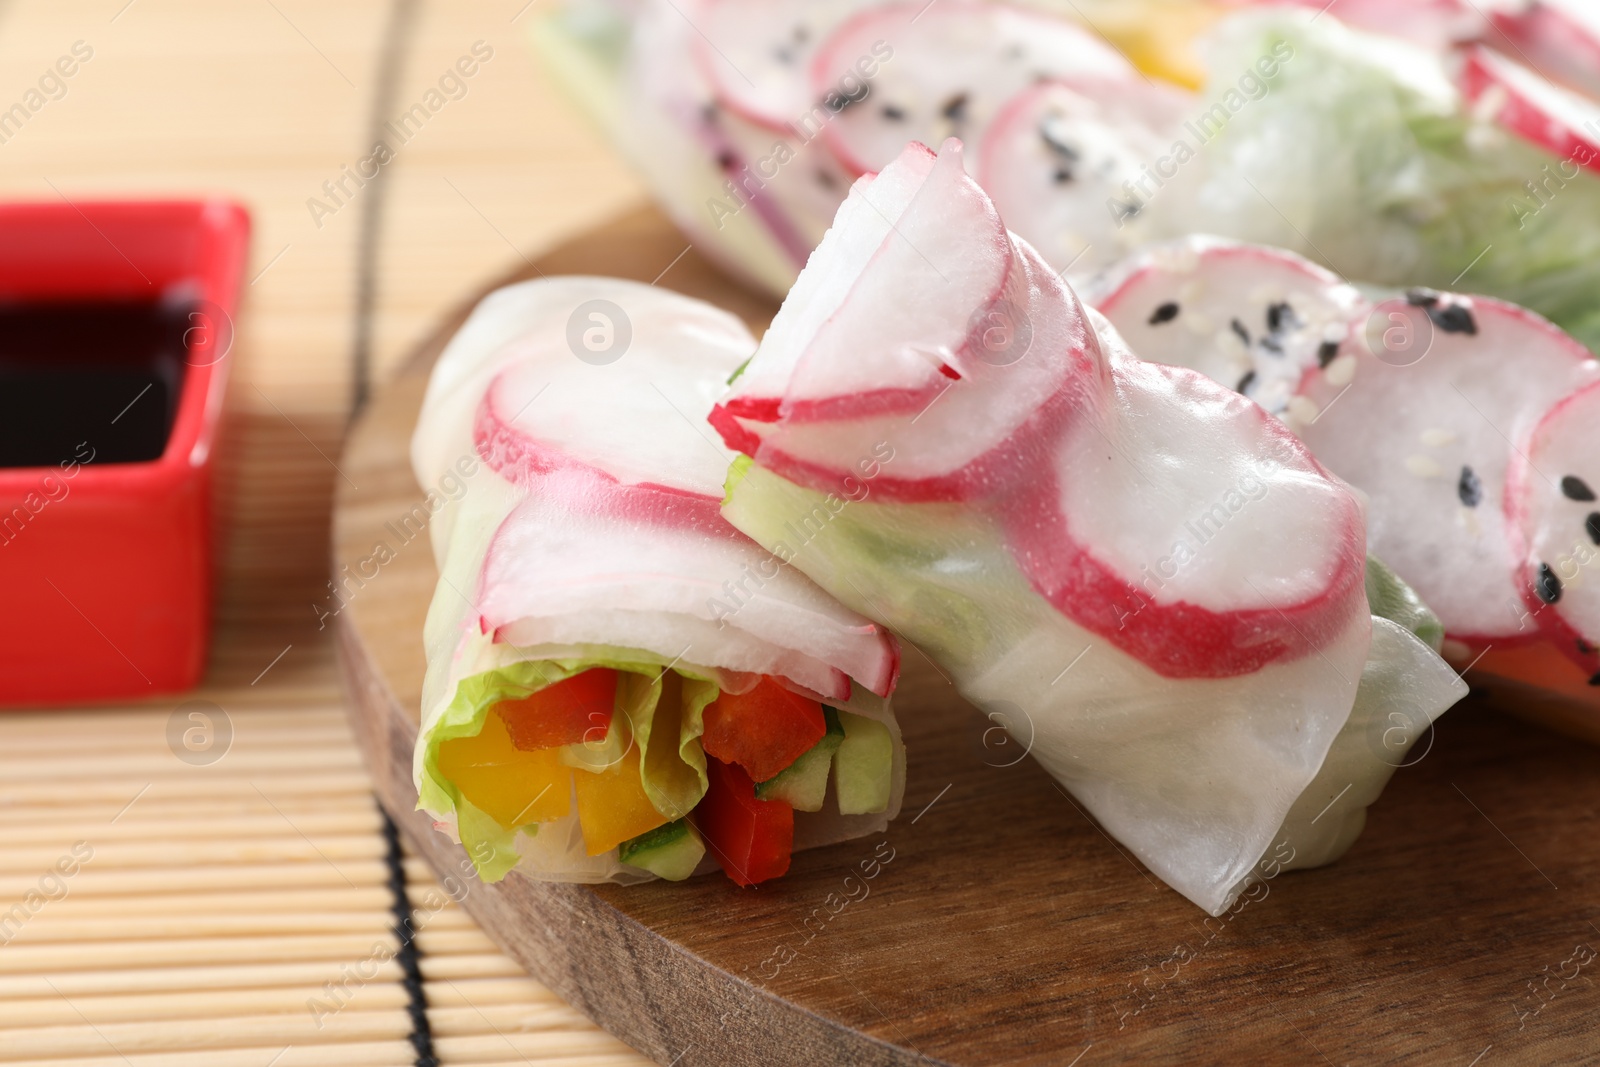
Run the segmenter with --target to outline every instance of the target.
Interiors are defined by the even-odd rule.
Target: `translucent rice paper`
[[[763,674],[888,725],[897,742],[891,805],[882,814],[797,813],[796,847],[824,844],[881,829],[898,810],[905,775],[898,731],[887,699],[897,673],[898,647],[882,628],[848,609],[725,523],[717,509],[730,456],[702,420],[731,373],[751,354],[756,342],[734,316],[669,291],[612,278],[565,277],[511,285],[486,297],[451,341],[433,371],[412,445],[413,468],[434,513],[428,525],[441,575],[423,633],[428,660],[415,768],[422,804],[458,840],[484,834],[525,873],[545,880],[626,882],[649,877],[610,854],[586,856],[575,813],[530,835],[497,833],[474,808],[471,834],[461,824],[463,804],[429,768],[438,737],[475,734],[486,710],[456,698],[462,679],[538,660],[559,674],[598,664],[648,673],[670,668],[732,692],[745,692]],[[505,867],[505,857],[475,857],[483,871]]]
[[[785,292],[857,173],[888,161],[851,152],[863,121],[877,129],[873,144],[960,135],[971,146],[971,165],[1009,221],[1055,268],[1082,277],[1139,243],[1201,232],[1297,250],[1356,282],[1453,288],[1470,267],[1468,288],[1534,309],[1600,352],[1600,181],[1588,150],[1536,148],[1596,135],[1578,120],[1528,111],[1519,135],[1502,126],[1503,86],[1467,102],[1440,42],[1464,30],[1545,72],[1563,67],[1542,49],[1484,28],[1482,12],[1466,11],[1468,27],[1429,14],[1434,48],[1411,44],[1398,14],[1382,34],[1349,29],[1320,4],[1226,13],[1228,4],[1048,0],[1022,5],[1065,31],[1022,33],[1040,54],[1007,59],[1016,18],[972,13],[1013,5],[935,4],[909,28],[880,13],[898,5],[870,0],[570,0],[539,25],[546,60],[637,168],[659,202],[702,250],[769,292]],[[822,123],[791,124],[836,88],[814,60],[868,58],[873,77],[843,87],[870,90]],[[1148,73],[1107,71],[1088,48],[1068,45],[1076,19],[1107,35]],[[1190,87],[1197,81],[1184,60],[1201,28],[1216,20],[1215,33],[1200,42],[1207,74],[1195,93],[1156,84],[1163,73]],[[1382,25],[1385,5],[1360,3],[1345,16]],[[1045,76],[1019,87],[1019,70]]]
[[[1192,371],[1138,362],[1106,320],[1086,310],[1028,246],[1009,232],[964,168],[953,140],[937,156],[915,145],[876,178],[858,183],[745,372],[712,415],[724,438],[747,454],[731,471],[724,515],[848,604],[919,645],[950,675],[963,695],[1009,724],[1048,770],[1157,875],[1211,914],[1225,911],[1272,851],[1293,866],[1327,862],[1346,849],[1405,746],[1373,743],[1373,717],[1393,711],[1420,729],[1466,691],[1432,648],[1402,626],[1373,618],[1367,596],[1361,500],[1321,468],[1274,417]]]

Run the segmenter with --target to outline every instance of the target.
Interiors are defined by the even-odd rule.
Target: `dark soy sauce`
[[[54,466],[78,456],[80,442],[92,447],[95,464],[151,461],[161,457],[170,433],[185,373],[185,334],[190,325],[190,307],[130,302],[0,304],[0,467]]]

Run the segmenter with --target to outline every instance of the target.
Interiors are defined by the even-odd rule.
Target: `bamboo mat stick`
[[[185,763],[164,745],[158,750],[100,755],[86,755],[72,752],[42,753],[20,759],[7,752],[0,759],[0,779],[12,783],[44,781],[68,783],[80,780],[97,780],[108,776],[157,778],[209,775],[248,776],[281,771],[296,773],[355,770],[362,766],[360,755],[347,742],[334,746],[285,743],[281,748],[248,744],[235,740],[217,762],[206,767]]]
[[[169,721],[180,706],[176,701],[151,712],[125,711],[106,713],[73,711],[69,717],[58,714],[7,714],[0,728],[0,735],[9,743],[37,743],[68,752],[77,746],[79,737],[85,743],[103,744],[114,739],[153,739],[163,743]],[[306,730],[326,730],[351,735],[343,707],[334,705],[323,708],[296,708],[288,706],[247,710],[237,706],[235,692],[212,694],[216,699],[207,700],[204,690],[186,696],[185,701],[202,701],[223,707],[237,735],[263,734],[291,736]],[[285,700],[281,694],[275,696],[275,703]]]
[[[321,984],[337,977],[337,962],[300,960],[286,963],[260,962],[242,966],[236,962],[217,966],[167,966],[144,969],[103,969],[80,972],[54,972],[46,977],[36,972],[18,975],[0,975],[0,1003],[22,998],[55,999],[64,996],[109,996],[148,992],[227,989],[248,989]],[[517,963],[497,952],[422,959],[419,967],[428,982],[458,982],[488,978],[526,977]],[[383,963],[379,976],[385,981],[399,982],[401,974],[397,963]]]
[[[191,774],[152,785],[151,777],[115,777],[74,783],[71,790],[64,789],[59,781],[17,784],[0,782],[0,807],[50,806],[57,803],[77,805],[86,801],[128,804],[146,787],[157,788],[163,796],[208,799],[217,795],[253,794],[259,789],[275,802],[281,797],[299,795],[370,794],[370,779],[360,772],[313,774],[275,773],[258,776],[252,781],[230,779],[220,776]]]
[[[315,794],[276,795],[269,799],[256,791],[212,796],[199,805],[191,798],[165,796],[152,783],[152,788],[130,806],[126,797],[114,802],[99,801],[80,805],[65,803],[55,806],[34,808],[29,814],[28,825],[50,826],[80,823],[109,826],[114,817],[118,824],[192,820],[210,823],[240,817],[298,811],[350,813],[359,812],[376,816],[376,802],[369,791],[320,796]]]
[[[165,894],[178,890],[189,892],[260,889],[272,887],[314,888],[323,887],[375,887],[387,884],[388,872],[381,860],[346,861],[335,868],[325,863],[297,865],[240,865],[236,867],[203,867],[178,872],[168,869],[95,870],[92,861],[70,882],[72,896],[134,894]],[[38,888],[41,871],[32,875],[15,875],[0,877],[0,900],[16,901]]]
[[[298,959],[360,962],[377,954],[378,949],[393,947],[386,929],[370,933],[332,933],[308,935],[114,941],[98,944],[73,942],[33,944],[14,942],[0,950],[0,974],[36,974],[110,967],[121,968],[217,964],[239,960],[279,962]],[[492,941],[477,928],[446,930],[421,929],[415,941],[424,955],[482,954],[499,951]]]
[[[71,842],[70,831],[79,827],[91,831],[94,843],[153,838],[194,840],[198,838],[249,837],[280,833],[286,825],[283,816],[266,808],[263,812],[221,817],[199,817],[202,813],[192,811],[174,812],[164,819],[150,819],[146,811],[139,811],[140,818],[133,817],[132,811],[113,825],[102,812],[93,821],[85,820],[75,824],[27,822],[6,828],[7,847],[34,845],[60,846],[63,841]],[[375,834],[380,831],[381,820],[376,807],[369,803],[332,811],[310,810],[293,815],[295,827],[307,835],[360,833]]]
[[[332,888],[286,889],[270,892],[226,892],[148,896],[69,897],[51,905],[53,917],[80,919],[103,917],[140,917],[153,915],[250,914],[275,914],[306,911],[327,912],[349,912],[386,911],[392,906],[392,892],[386,887],[351,888],[342,884]],[[456,905],[449,901],[446,910],[454,910]]]
[[[87,1013],[73,1025],[0,1030],[0,1063],[44,1057],[92,1056],[110,1047],[122,1054],[225,1048],[272,1043],[296,1044],[382,1040],[407,1035],[412,1024],[405,1009],[369,1010],[363,998],[365,988],[355,987],[341,1001],[331,996],[319,1000],[320,1014],[302,1004],[300,1011],[260,1016],[217,1016],[194,1019],[103,1023]],[[462,1037],[471,1040],[487,1033],[524,1040],[537,1031],[577,1030],[585,1024],[582,1016],[566,1004],[509,1005],[442,1008],[428,1011],[436,1038]],[[562,1034],[557,1037],[585,1049],[601,1043],[591,1038]]]
[[[121,917],[85,918],[51,916],[50,921],[32,922],[22,927],[5,946],[64,944],[89,941],[112,942],[168,938],[246,937],[332,933],[384,934],[393,927],[393,913],[376,908],[363,912],[297,912],[278,914],[248,912],[211,914],[176,911],[158,915],[146,915],[133,922]],[[415,920],[429,930],[477,930],[476,924],[466,913],[454,908],[434,912]]]
[[[97,727],[88,733],[50,734],[14,731],[0,721],[0,742],[7,757],[25,754],[109,753],[128,750],[156,752],[168,750],[167,734],[168,721],[142,721],[136,729],[101,730]],[[230,714],[234,743],[253,747],[272,748],[301,744],[351,745],[354,737],[347,723],[340,720],[303,721],[296,725],[250,720],[240,722],[239,718]]]
[[[96,870],[92,860],[69,882],[72,896],[104,896],[118,894],[161,894],[175,891],[195,892],[281,888],[371,887],[387,885],[388,872],[384,862],[369,860],[345,860],[336,867],[324,862],[289,865],[280,864],[197,867],[177,872],[165,869]],[[11,875],[0,877],[0,901],[18,901],[31,891],[38,891],[42,869],[32,875]],[[408,882],[426,886],[436,885],[435,875],[419,860],[405,860],[404,867]]]
[[[85,1018],[96,1024],[163,1019],[200,1019],[284,1013],[308,1013],[307,1001],[326,996],[325,983],[339,978],[331,972],[319,982],[258,989],[207,989],[200,987],[173,992],[126,995],[90,996],[51,993],[48,998],[0,1001],[0,1031],[51,1026],[81,1026]],[[564,1004],[552,991],[530,978],[486,978],[424,984],[430,1008]],[[361,1005],[373,1009],[404,1009],[408,999],[397,968],[389,968],[360,990]]]
[[[201,842],[85,841],[93,853],[81,864],[84,870],[102,871],[127,868],[164,867],[172,873],[174,887],[180,887],[186,870],[207,865],[330,862],[381,858],[385,851],[383,842],[376,834],[302,835],[290,820],[280,820],[276,836],[241,836]],[[0,850],[0,875],[50,870],[63,856],[62,847],[34,847]]]
[[[352,1043],[312,1046],[276,1046],[123,1056],[112,1054],[86,1058],[15,1061],[15,1067],[413,1067],[416,1053],[405,1040],[374,1043]],[[542,1067],[649,1067],[649,1062],[611,1038],[611,1047],[575,1052],[562,1048],[547,1055],[536,1045],[522,1054],[513,1043],[495,1038],[498,1049],[486,1042],[467,1044],[463,1038],[449,1038],[449,1052],[440,1057],[445,1064],[478,1067],[506,1064]]]

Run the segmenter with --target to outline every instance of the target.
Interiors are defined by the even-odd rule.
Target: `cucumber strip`
[[[824,737],[789,766],[769,780],[755,784],[755,795],[758,799],[786,801],[797,811],[815,812],[821,810],[825,798],[828,778],[835,754],[846,736],[837,711],[825,706],[823,710],[827,728]]]
[[[834,780],[839,812],[847,815],[887,811],[892,785],[894,742],[886,725],[876,720],[840,711],[839,718],[845,735],[834,758]]]
[[[622,843],[617,849],[620,862],[647,870],[666,880],[682,881],[691,875],[705,854],[705,847],[698,833],[685,818],[656,828]]]

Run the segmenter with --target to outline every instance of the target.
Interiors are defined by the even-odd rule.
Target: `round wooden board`
[[[784,880],[746,892],[719,875],[626,888],[537,884],[515,875],[492,887],[462,876],[466,857],[415,810],[412,761],[423,672],[422,620],[437,577],[426,537],[406,541],[395,526],[423,496],[408,470],[407,444],[430,366],[471,302],[425,344],[355,426],[343,457],[333,536],[336,577],[386,545],[396,556],[360,587],[336,619],[354,721],[383,803],[433,865],[468,888],[464,906],[511,955],[605,1028],[665,1065],[1056,1064],[1426,1063],[1467,1064],[1597,1062],[1600,993],[1574,947],[1600,945],[1600,753],[1497,713],[1478,695],[1452,711],[1371,811],[1366,833],[1344,860],[1327,870],[1285,875],[1227,919],[1212,919],[1148,875],[1012,744],[1005,747],[924,658],[911,650],[897,702],[910,759],[905,811],[884,835],[799,854]],[[774,307],[731,285],[693,252],[661,216],[642,210],[554,252],[519,274],[600,273],[650,280],[672,262],[660,283],[733,309],[761,331]]]

